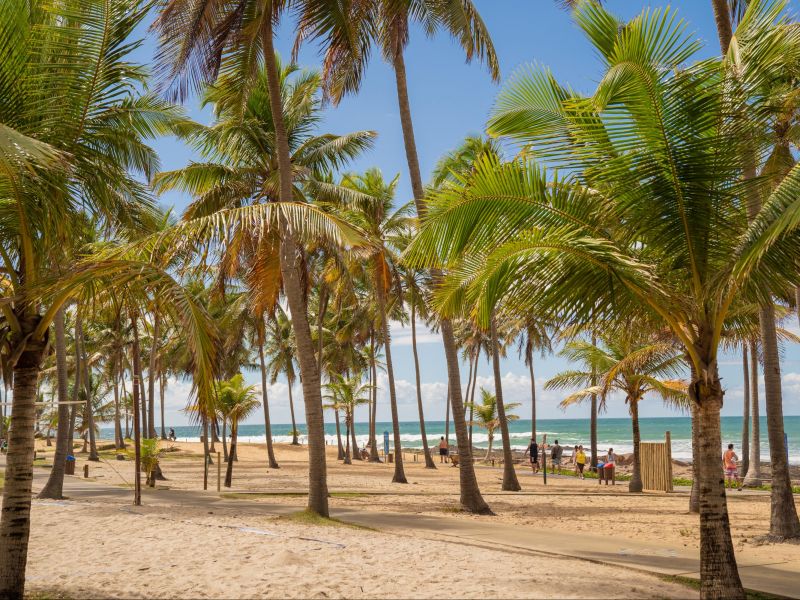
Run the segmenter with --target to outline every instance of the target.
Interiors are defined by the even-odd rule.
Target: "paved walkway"
[[[492,519],[472,520],[363,510],[359,508],[334,508],[331,516],[345,521],[389,532],[406,533],[411,529],[424,536],[439,540],[450,538],[454,541],[500,550],[565,556],[633,568],[666,575],[699,578],[699,558],[696,551],[683,548],[619,539],[609,535],[580,534],[535,527],[505,524]],[[780,596],[800,599],[800,562],[780,560],[780,551],[776,550],[776,559],[768,562],[749,559],[746,551],[737,553],[740,574],[745,588]],[[172,504],[235,509],[239,513],[280,515],[300,510],[304,505],[271,504],[264,500],[248,500],[243,493],[234,498],[212,492],[176,490],[145,490],[144,502],[150,504]],[[132,490],[74,477],[65,477],[64,494],[74,500],[99,501],[106,500],[117,503],[129,502],[132,498]],[[38,490],[43,484],[48,473],[36,470],[33,489]]]

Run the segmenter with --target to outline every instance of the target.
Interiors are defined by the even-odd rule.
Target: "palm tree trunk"
[[[314,350],[300,275],[300,252],[288,223],[282,219],[280,259],[285,294],[290,310],[300,366],[305,406],[309,453],[309,488],[308,509],[322,516],[329,517],[326,465],[324,421],[319,373],[314,356]],[[263,36],[265,64],[275,136],[280,182],[280,201],[292,202],[292,169],[288,139],[283,116],[279,80],[273,44],[273,23],[270,17],[263,20],[264,26]]]
[[[133,341],[132,346],[132,353],[133,357],[132,364],[133,412],[134,446],[135,457],[134,468],[134,505],[141,505],[141,424],[139,421],[139,409],[141,388],[140,384],[141,378],[140,352],[139,343],[137,321],[138,315],[134,314],[131,317]]]
[[[222,428],[223,457],[224,462],[231,462],[229,459],[228,449],[227,442],[227,419],[223,419]]]
[[[591,462],[591,470],[594,471],[597,469],[598,460],[597,445],[597,424],[598,408],[597,395],[592,393],[590,400],[591,407],[590,408],[590,430]],[[596,370],[593,366],[591,377],[591,386],[597,385],[597,377]],[[597,345],[596,334],[592,332],[591,341],[592,347]]]
[[[496,322],[493,316],[490,324],[491,332],[492,354],[497,410],[503,447],[503,457],[504,461],[502,491],[517,491],[521,490],[514,466],[507,420],[503,398],[499,350],[499,340],[497,336]]]
[[[122,430],[121,417],[120,392],[121,370],[122,370],[121,359],[121,352],[117,352],[114,361],[113,369],[114,387],[114,402],[115,414],[114,418],[115,436],[115,446],[117,450],[124,449],[125,447],[124,435]]]
[[[292,445],[299,445],[298,432],[296,424],[294,408],[293,401],[293,396],[292,392],[293,382],[290,381],[288,387],[288,391],[290,407],[290,411],[292,427]]]
[[[238,430],[238,424],[234,419],[231,423],[231,442],[229,458],[227,460],[227,464],[224,485],[225,487],[230,488],[232,484],[232,474],[237,444]]]
[[[536,391],[535,386],[534,363],[532,350],[528,350],[527,360],[529,368],[531,387],[531,396],[532,400],[531,413],[531,435],[535,440],[536,434]]]
[[[780,365],[775,324],[774,308],[770,303],[760,307],[760,317],[764,373],[764,378],[771,475],[771,504],[770,535],[780,539],[800,538],[800,524],[792,492],[784,433],[784,425]]]
[[[375,353],[375,339],[374,330],[371,330],[370,335],[371,352],[370,357],[370,379],[372,387],[370,392],[371,398],[371,404],[370,443],[370,462],[380,463],[381,461],[378,450],[376,433],[377,411],[377,364]]]
[[[474,413],[474,406],[477,383],[478,370],[480,355],[480,350],[478,347],[475,352],[474,363],[474,369],[473,369],[471,385],[469,393],[468,401],[470,405],[469,422],[469,442],[470,448],[473,448],[472,441],[472,437]]]
[[[744,344],[742,353],[743,367],[743,412],[742,435],[742,448],[741,452],[742,456],[741,472],[743,478],[749,469],[749,431],[750,409],[749,386],[749,376],[748,353],[747,346]]]
[[[394,466],[393,483],[407,483],[404,471],[400,433],[398,409],[391,351],[391,340],[386,305],[385,283],[380,271],[377,258],[375,260],[374,280],[376,288],[376,296],[378,303],[378,310],[383,337],[389,392],[393,434],[394,455]]]
[[[491,459],[491,455],[493,443],[493,440],[494,436],[493,431],[489,431],[488,434],[488,441],[487,452],[485,456],[485,461],[489,461]]]
[[[700,561],[701,598],[744,599],[745,595],[739,576],[731,536],[720,454],[722,446],[720,423],[720,411],[723,399],[723,392],[716,368],[713,363],[706,370],[708,379],[696,378],[692,383],[695,388],[702,433],[699,446],[699,458],[702,464],[700,471],[700,534],[701,540]]]
[[[68,403],[68,369],[66,360],[65,311],[62,307],[56,314],[54,323],[57,382],[58,414],[58,426],[56,436],[56,445],[52,468],[47,482],[39,494],[38,498],[59,499],[63,498],[63,485],[66,457],[69,453],[69,445],[70,441],[68,437],[69,429],[70,408]]]
[[[166,379],[165,374],[161,373],[159,368],[159,393],[160,415],[161,439],[166,440],[165,416],[164,395],[165,390],[166,386]]]
[[[752,426],[752,435],[750,449],[749,467],[744,480],[744,485],[755,487],[762,485],[761,461],[760,452],[760,414],[758,380],[758,370],[759,366],[758,355],[758,350],[756,340],[750,340],[749,344],[750,356],[750,391]]]
[[[352,445],[352,458],[358,460],[362,460],[361,456],[358,450],[358,446],[355,431],[355,416],[354,412],[356,407],[353,407],[353,412],[351,416],[351,422],[350,433]]]
[[[337,438],[337,443],[338,449],[337,456],[337,460],[343,460],[345,455],[344,447],[342,443],[340,420],[338,408],[334,408],[335,426]]]
[[[273,446],[268,398],[267,373],[265,361],[263,339],[259,344],[259,361],[261,373],[262,396],[265,421],[265,434],[268,457],[268,462],[269,468],[275,469],[279,468],[274,452]]]
[[[473,427],[474,407],[471,403],[470,399],[471,395],[471,390],[473,383],[473,372],[476,368],[475,361],[475,353],[470,350],[468,373],[467,386],[465,396],[466,401],[470,404],[470,414],[468,422],[468,438],[470,447],[472,447],[473,439]]]
[[[425,467],[431,469],[437,469],[430,453],[427,438],[421,391],[421,382],[417,344],[415,319],[416,315],[416,310],[413,294],[410,295],[410,313],[412,341],[412,351],[414,362],[416,390],[420,428],[421,439],[425,458]]]
[[[150,348],[148,371],[148,435],[151,439],[157,437],[155,426],[155,381],[157,377],[157,366],[158,343],[160,332],[160,318],[157,307],[155,306],[153,320],[153,336]]]
[[[209,435],[208,418],[201,409],[201,427],[204,455],[203,489],[207,491],[208,485],[208,468],[211,463],[211,460],[209,444]]]
[[[641,492],[643,488],[641,476],[640,443],[640,432],[638,410],[638,399],[629,397],[632,426],[633,442],[633,470],[631,479],[629,483],[629,492]]]
[[[79,350],[80,360],[76,368],[82,369],[82,381],[86,400],[85,411],[86,425],[88,429],[89,451],[88,461],[99,462],[99,456],[97,451],[95,425],[93,411],[91,373],[85,348],[85,338],[82,323],[82,312],[78,310],[76,321],[76,346]]]
[[[5,483],[3,490],[2,512],[0,516],[0,598],[21,599],[23,598],[30,528],[31,493],[32,487],[37,384],[46,345],[46,341],[33,338],[32,334],[41,320],[40,315],[19,315],[20,331],[11,338],[11,355],[21,350],[13,371],[13,399],[6,460]]]
[[[728,0],[711,0],[713,10],[716,24],[721,51],[723,55],[727,53],[732,37],[732,27],[728,3]]]
[[[692,485],[690,493],[689,512],[699,514],[700,510],[700,472],[702,465],[700,458],[700,448],[701,428],[699,411],[696,397],[692,395],[692,391],[693,386],[690,386],[690,393],[692,428]]]
[[[350,420],[347,414],[345,415],[346,439],[346,445],[344,459],[344,464],[348,465],[352,464],[351,456],[350,435],[350,431],[351,427],[350,424]]]
[[[445,439],[449,448],[450,442],[449,438],[450,430],[450,409],[451,405],[450,400],[450,390],[449,385],[446,396],[446,408],[445,431]]]
[[[442,338],[447,364],[450,402],[453,406],[454,422],[460,457],[460,466],[459,470],[461,495],[460,499],[462,507],[469,512],[487,514],[492,512],[481,495],[474,468],[463,406],[457,347],[451,323],[447,318],[441,321]],[[408,95],[406,72],[402,48],[398,48],[392,58],[393,68],[395,73],[398,102],[406,155],[418,217],[423,218],[425,214],[424,192],[414,134]],[[435,280],[441,275],[438,271],[432,271]]]
[[[216,452],[215,443],[218,441],[216,417],[212,415],[207,419],[208,430],[210,438],[209,457]]]

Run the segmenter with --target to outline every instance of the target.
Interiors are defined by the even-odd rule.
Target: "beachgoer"
[[[573,452],[571,458],[571,463],[573,466],[574,472],[577,476],[578,470],[577,463],[577,459],[578,445],[574,445]]]
[[[443,436],[441,436],[439,446],[440,463],[447,462],[447,458],[449,454],[449,447],[447,442]]]
[[[738,486],[738,490],[742,491],[742,481],[738,474],[738,468],[737,464],[739,459],[734,450],[734,445],[729,443],[727,451],[723,454],[723,464],[726,480],[733,488],[735,482]]]
[[[168,440],[172,441],[176,441],[176,436],[174,428],[170,428],[168,438]]]
[[[560,470],[563,448],[559,444],[558,440],[555,440],[554,444],[551,450],[552,473],[555,474],[557,468]]]
[[[530,462],[533,474],[537,473],[539,469],[538,457],[539,449],[536,440],[532,437],[530,441],[530,445],[526,450],[523,456],[530,455]]]
[[[584,469],[586,461],[586,455],[582,445],[578,445],[575,458],[576,470],[579,475],[580,479],[584,479]]]

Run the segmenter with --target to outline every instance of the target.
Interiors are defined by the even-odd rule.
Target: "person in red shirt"
[[[738,490],[741,491],[742,487],[742,481],[738,474],[738,468],[737,464],[739,459],[733,448],[734,448],[734,444],[729,444],[727,450],[723,456],[723,464],[726,480],[733,488],[734,482],[738,485]]]

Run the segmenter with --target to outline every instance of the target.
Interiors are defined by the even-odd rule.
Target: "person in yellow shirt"
[[[586,455],[584,449],[582,445],[579,445],[577,451],[575,460],[577,469],[580,479],[584,479],[584,469],[586,461]]]

